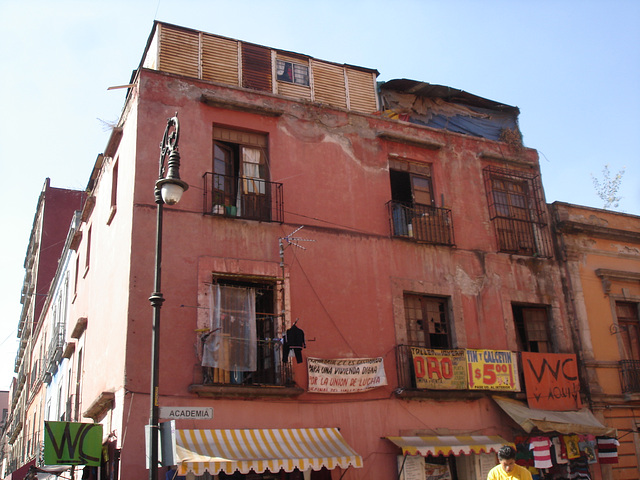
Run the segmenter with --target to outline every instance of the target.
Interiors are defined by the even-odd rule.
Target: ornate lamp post
[[[155,278],[154,291],[149,299],[153,310],[152,333],[152,369],[150,395],[150,425],[149,480],[158,480],[159,422],[159,415],[158,396],[160,321],[161,306],[164,300],[161,290],[161,271],[163,208],[164,204],[173,205],[179,202],[182,195],[188,188],[188,184],[180,179],[179,173],[180,157],[178,150],[179,132],[179,124],[177,114],[168,120],[161,145],[161,152],[159,162],[159,175],[154,188],[155,201],[157,205],[156,252],[155,265]],[[165,169],[165,160],[168,154],[169,158]]]

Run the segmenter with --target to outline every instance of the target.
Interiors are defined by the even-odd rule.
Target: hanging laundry
[[[532,437],[530,443],[530,449],[533,450],[534,460],[534,464],[536,468],[551,468],[553,465],[551,459],[551,451],[550,453],[551,442],[548,437]]]
[[[571,477],[579,480],[591,480],[587,459],[584,456],[579,458],[571,461]]]
[[[529,448],[528,439],[516,439],[516,463],[524,467],[534,466],[534,457],[533,453]]]
[[[552,442],[554,449],[555,455],[555,459],[556,463],[561,465],[563,464],[567,464],[568,460],[566,452],[566,448],[564,444],[559,437],[553,437]]]
[[[586,458],[588,463],[597,463],[596,450],[596,445],[595,436],[591,435],[581,435],[579,438],[579,447],[583,457]]]
[[[575,459],[580,457],[579,440],[577,435],[564,435],[563,439],[566,449],[567,454],[567,458],[570,460]]]
[[[302,349],[306,347],[304,331],[299,328],[295,322],[294,325],[286,331],[284,338],[283,349],[283,362],[287,362],[291,352],[295,356],[297,363],[302,363]]]
[[[604,464],[613,464],[618,463],[618,456],[617,447],[620,445],[617,439],[609,437],[597,437],[598,459],[599,463]]]

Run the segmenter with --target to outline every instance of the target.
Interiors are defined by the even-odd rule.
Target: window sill
[[[235,385],[215,385],[193,384],[188,387],[189,392],[197,395],[201,397],[216,397],[220,398],[225,397],[295,397],[304,393],[304,389],[297,386],[273,386],[265,385],[257,386]]]

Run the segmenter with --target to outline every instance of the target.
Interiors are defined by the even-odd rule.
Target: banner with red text
[[[414,374],[417,388],[456,390],[463,390],[467,389],[467,383],[466,358],[464,349],[436,350],[418,347],[411,347],[411,352],[414,369]]]
[[[492,350],[476,350],[466,349],[469,389],[509,391],[520,391],[519,378],[517,364],[517,357],[516,353],[510,351]]]
[[[522,364],[529,408],[560,411],[579,410],[582,406],[580,395],[580,384],[578,376],[578,369],[576,355],[572,354],[538,353],[522,352]]]
[[[335,359],[326,359],[308,358],[308,391],[319,393],[354,393],[366,391],[387,384],[384,368],[383,359],[379,357],[377,358]]]

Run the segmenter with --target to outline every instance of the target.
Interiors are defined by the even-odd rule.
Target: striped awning
[[[198,476],[209,470],[212,475],[222,471],[230,475],[237,470],[244,474],[254,470],[257,474],[268,470],[275,473],[282,469],[288,473],[297,468],[302,471],[309,469],[320,470],[323,466],[330,470],[339,467],[362,467],[362,458],[349,446],[336,428],[307,428],[303,429],[237,429],[215,430],[176,430],[176,461],[179,476],[191,471]]]
[[[402,449],[403,455],[417,455],[426,456],[431,455],[435,456],[442,455],[446,456],[451,455],[467,455],[471,453],[484,453],[497,452],[503,445],[512,444],[499,436],[400,436],[396,437],[385,437]]]

